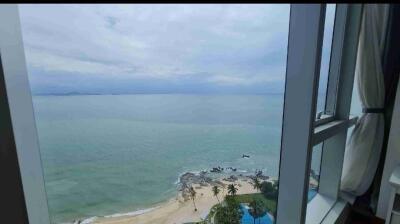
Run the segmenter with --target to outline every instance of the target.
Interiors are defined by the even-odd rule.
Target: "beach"
[[[218,203],[217,199],[213,194],[212,190],[213,184],[208,184],[206,187],[201,184],[192,184],[196,192],[196,198],[195,200],[197,211],[194,211],[194,206],[192,200],[186,199],[182,196],[182,192],[179,192],[177,196],[169,201],[159,205],[153,209],[142,214],[138,214],[115,217],[104,217],[95,219],[92,223],[101,224],[155,224],[153,223],[162,224],[177,224],[200,221],[206,217],[212,206]],[[242,194],[255,193],[256,191],[250,183],[250,178],[246,176],[242,176],[235,180],[228,181],[219,178],[218,182],[222,183],[225,187],[221,187],[221,191],[218,197],[222,201],[227,193],[226,186],[233,183],[238,189],[237,194]]]
[[[253,188],[252,175],[246,175],[238,174],[221,176],[217,178],[211,178],[209,172],[194,173],[188,172],[181,175],[179,185],[180,185],[176,197],[147,209],[121,214],[117,214],[101,217],[93,217],[77,223],[84,224],[177,224],[197,222],[204,220],[212,207],[222,201],[228,193],[227,186],[233,183],[237,189],[237,195],[259,193]],[[196,212],[193,202],[185,190],[192,186],[196,192],[195,203],[197,210]],[[260,174],[261,181],[275,182],[277,179]],[[310,176],[310,187],[315,189],[319,182],[312,176]],[[221,191],[218,195],[218,199],[214,195],[212,190],[213,186],[218,186]]]

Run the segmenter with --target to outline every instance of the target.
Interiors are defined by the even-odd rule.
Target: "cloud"
[[[73,78],[82,77],[97,84],[96,80],[127,81],[147,80],[148,91],[152,92],[151,82],[174,83],[202,83],[201,89],[208,85],[212,88],[237,87],[257,85],[263,85],[267,88],[280,82],[283,89],[285,72],[289,16],[289,5],[181,5],[21,5],[20,9],[23,37],[31,84],[36,86],[40,80],[54,80],[61,79],[67,82],[73,82]],[[46,85],[56,84],[47,81]],[[95,87],[100,90],[103,84]],[[173,85],[169,91],[174,92]]]

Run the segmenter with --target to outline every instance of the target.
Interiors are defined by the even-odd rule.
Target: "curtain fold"
[[[384,108],[385,93],[384,78],[382,68],[382,55],[387,13],[387,5],[367,4],[364,8],[357,55],[356,76],[358,91],[361,103],[364,108]],[[361,195],[367,191],[373,180],[378,164],[383,141],[384,129],[384,117],[383,113],[363,113],[352,132],[346,148],[343,167],[341,185],[341,190],[356,196]]]

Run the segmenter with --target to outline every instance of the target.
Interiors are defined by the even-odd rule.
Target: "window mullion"
[[[2,62],[7,95],[10,112],[15,144],[17,152],[18,160],[21,176],[28,219],[30,224],[46,224],[50,223],[43,176],[37,135],[33,113],[33,107],[26,67],[18,9],[18,5],[0,5],[0,51]]]
[[[343,48],[343,42],[345,30],[345,24],[347,12],[347,6],[338,4],[336,8],[334,27],[332,42],[331,49],[331,54],[329,66],[328,81],[325,110],[326,114],[335,115],[335,109],[337,97],[337,91],[340,73],[340,66]]]
[[[325,6],[320,4],[311,4],[307,5],[301,4],[291,5],[291,12],[289,30],[288,57],[287,62],[286,82],[282,139],[280,168],[277,219],[277,224],[298,223],[304,223],[306,210],[309,176],[309,169],[311,161],[312,137],[314,126],[318,84],[322,47],[325,12]]]
[[[349,116],[356,60],[358,37],[361,19],[361,5],[338,4],[337,11],[337,26],[342,27],[340,33],[335,31],[335,35],[341,36],[334,36],[332,59],[331,63],[333,75],[340,74],[337,85],[337,95],[335,104],[336,106],[335,118],[339,120],[346,120],[349,126],[353,120],[349,120]],[[341,174],[347,134],[347,128],[325,141],[322,156],[319,189],[319,193],[333,198],[337,198],[339,193]]]

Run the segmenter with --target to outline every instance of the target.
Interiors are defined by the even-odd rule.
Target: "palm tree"
[[[238,189],[236,188],[234,184],[229,184],[228,187],[228,193],[233,196],[236,195]]]
[[[257,176],[253,177],[251,179],[253,183],[252,184],[254,189],[258,190],[257,191],[261,190],[262,184]]]
[[[225,203],[221,204],[219,204],[215,207],[214,222],[214,223],[219,224],[239,224],[241,223],[241,219],[243,215],[243,211],[240,209],[240,205],[234,198],[230,197],[226,197],[225,199]]]
[[[218,195],[220,192],[220,190],[216,184],[215,186],[213,186],[212,190],[214,195],[217,199],[218,201],[219,204],[220,202],[218,196]]]
[[[265,215],[267,211],[263,201],[259,199],[254,199],[249,205],[250,209],[249,210],[249,214],[253,217],[254,223],[255,224],[256,219],[257,219]],[[259,221],[260,223],[260,220]]]
[[[197,208],[195,203],[196,193],[196,192],[192,186],[189,188],[190,198],[192,199],[194,207],[195,208],[194,211],[197,211]]]

